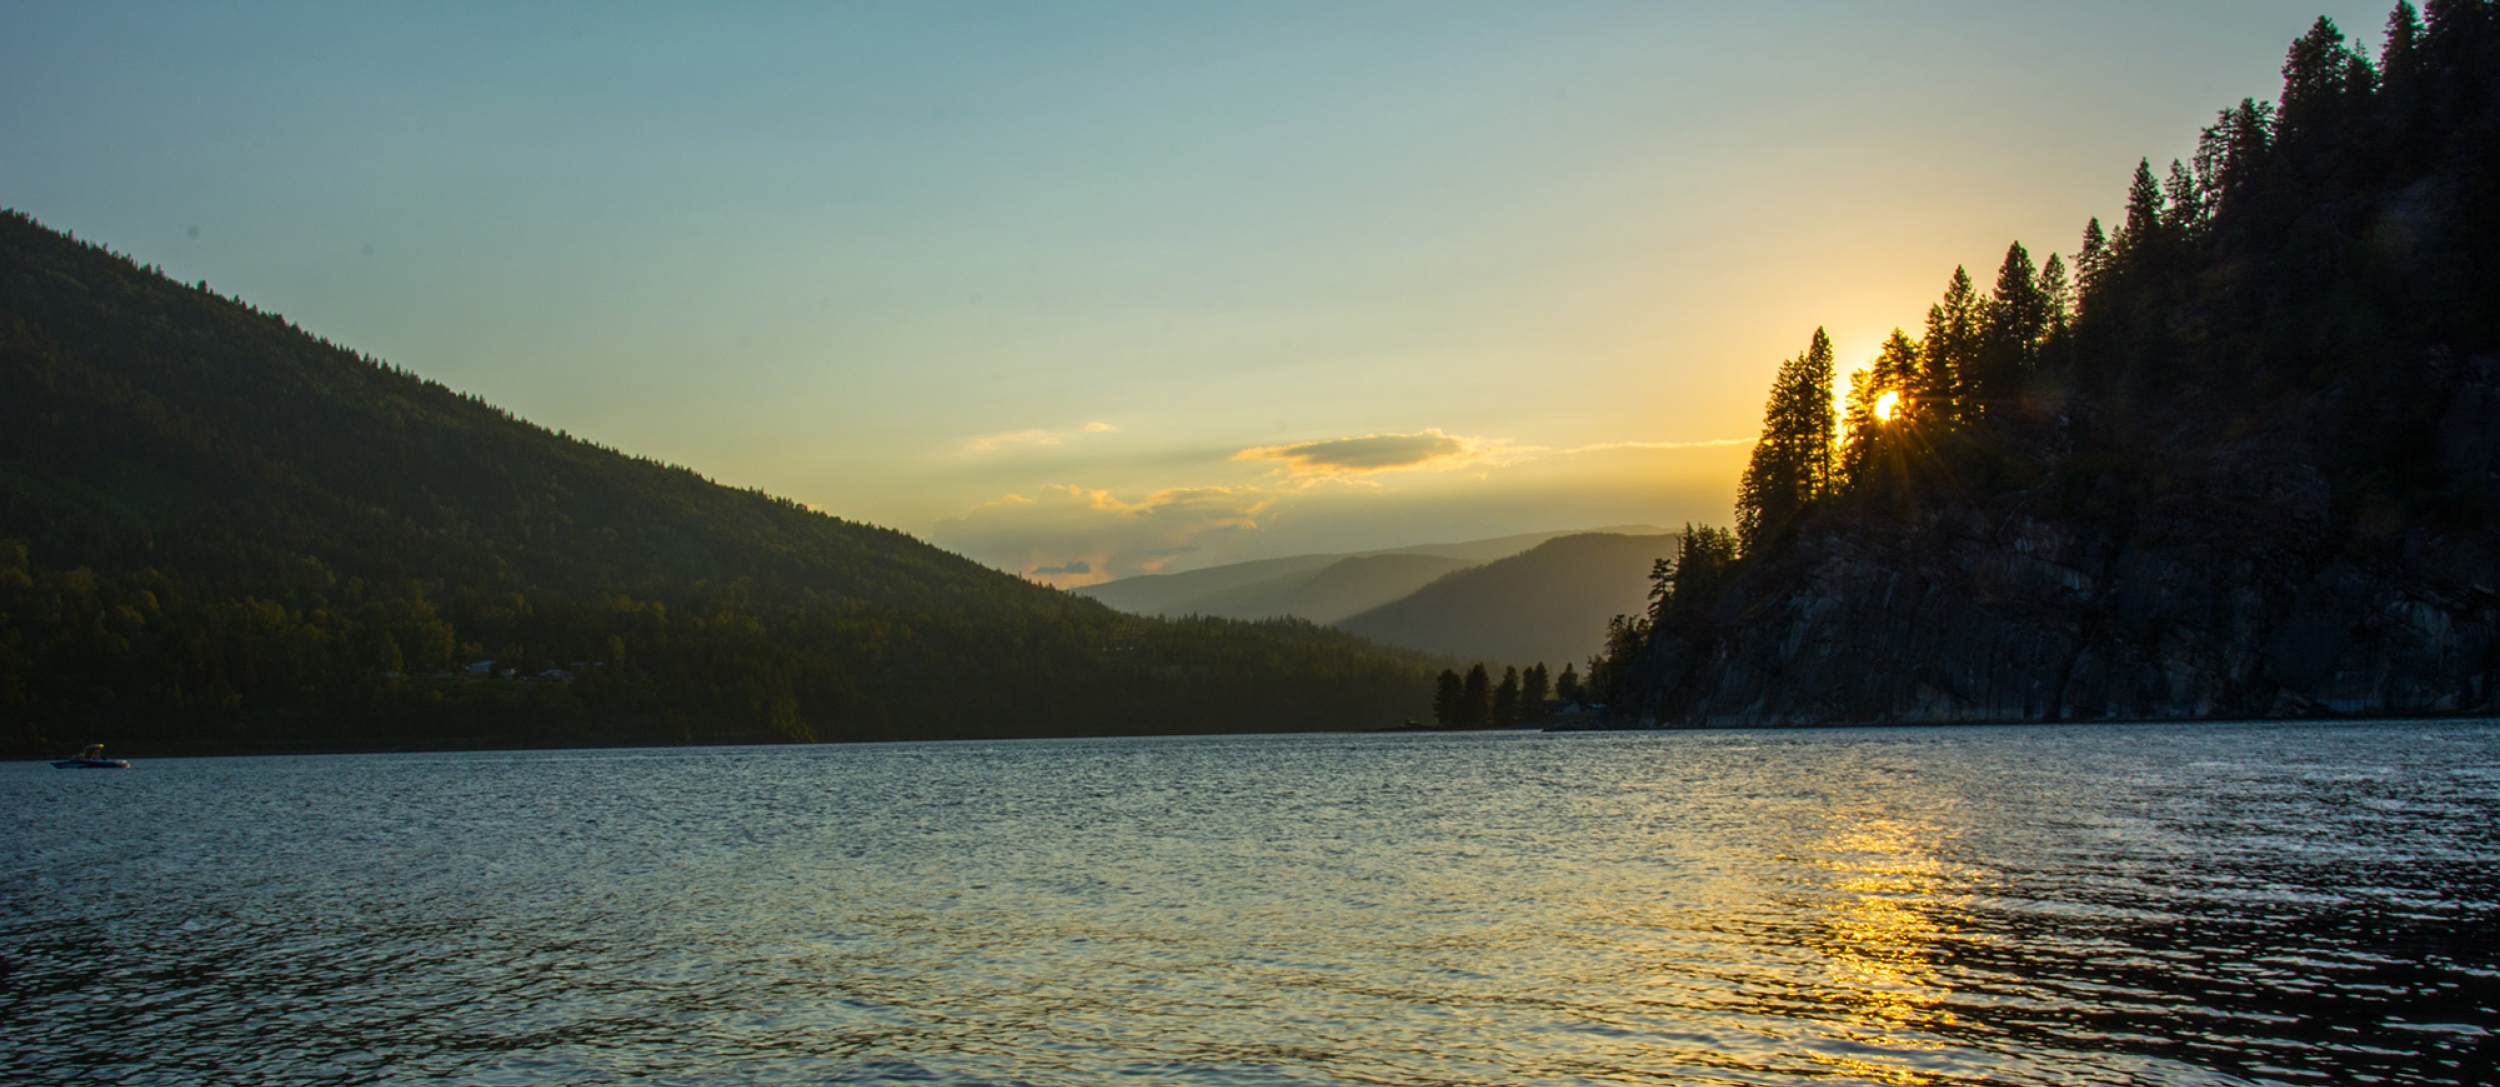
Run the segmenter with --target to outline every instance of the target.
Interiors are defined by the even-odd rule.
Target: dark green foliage
[[[2070,325],[2073,300],[2072,285],[2061,257],[2053,252],[2042,266],[2039,282],[2047,312],[2047,325],[2040,332],[2045,337],[2062,333]]]
[[[2150,266],[2165,257],[2169,239],[2164,211],[2164,192],[2154,177],[2148,160],[2140,160],[2129,188],[2124,222],[2112,243],[2115,259],[2122,268]]]
[[[2378,77],[2369,60],[2348,42],[2333,21],[2321,15],[2307,34],[2293,44],[2282,68],[2283,84],[2276,127],[2277,140],[2292,153],[2332,154],[2335,144],[2346,142],[2354,129],[2367,122]]]
[[[1523,671],[1515,666],[1506,666],[1500,680],[1496,684],[1487,666],[1479,662],[1462,675],[1456,670],[1444,670],[1438,675],[1433,705],[1434,718],[1438,726],[1447,730],[1513,726],[1543,718],[1546,677],[1542,663]]]
[[[1429,687],[1424,661],[1302,622],[1146,621],[995,572],[907,537],[551,433],[474,399],[307,335],[282,318],[188,287],[10,213],[0,217],[0,731],[21,747],[95,739],[144,751],[985,736],[1371,726],[1416,714]],[[470,680],[458,667],[488,658],[524,677],[561,669],[544,682]]]
[[[1564,670],[1555,680],[1555,699],[1578,704],[1585,704],[1586,692],[1574,664],[1567,662]]]
[[[2051,290],[2043,283],[2025,248],[2018,242],[2011,245],[2000,267],[1992,294],[1982,307],[1982,328],[1963,394],[1980,416],[2009,409],[2032,374],[2051,327],[2063,322],[2051,312]]]
[[[1687,524],[1680,536],[1677,553],[1673,560],[1662,560],[1655,571],[1650,618],[1659,625],[1703,620],[1736,570],[1739,555],[1739,541],[1730,529]]]
[[[1898,463],[1907,452],[1900,440],[1921,402],[1916,399],[1924,383],[1924,362],[1920,346],[1895,328],[1870,366],[1853,373],[1847,409],[1845,443],[1840,452],[1840,487],[1846,491],[1868,484],[1883,466],[1898,471]],[[1879,411],[1890,397],[1892,418],[1883,418]]]
[[[1834,371],[1832,344],[1824,331],[1817,328],[1806,352],[1781,364],[1766,405],[1764,427],[1739,486],[1736,526],[1748,552],[1773,542],[1805,516],[1834,483],[1837,421],[1830,401]]]
[[[1617,686],[1633,675],[1650,640],[1664,630],[1696,644],[1706,643],[1714,605],[1739,568],[1740,540],[1734,530],[1687,524],[1679,537],[1676,555],[1655,561],[1651,573],[1650,608],[1644,616],[1616,616],[1609,624],[1605,646],[1590,662],[1589,697],[1601,701],[1612,696]]]
[[[1480,727],[1490,722],[1493,706],[1492,684],[1484,664],[1479,663],[1472,666],[1463,678],[1461,696],[1455,710],[1453,723],[1459,727]]]
[[[1552,697],[1551,682],[1547,667],[1541,660],[1521,673],[1520,707],[1526,721],[1540,719],[1546,715],[1545,703]]]
[[[1617,615],[1610,620],[1605,645],[1589,662],[1589,673],[1581,685],[1581,699],[1594,703],[1608,702],[1618,696],[1618,687],[1630,673],[1648,642],[1653,622],[1648,615]]]
[[[1839,486],[1855,503],[1900,507],[2025,491],[2064,463],[2139,460],[2177,427],[2316,411],[2325,435],[2322,466],[2343,491],[2404,491],[2401,502],[2467,512],[2474,504],[2455,489],[2438,498],[2434,427],[2461,363],[2500,346],[2500,20],[2489,0],[2443,0],[2424,18],[2400,3],[2376,67],[2324,18],[2288,50],[2280,104],[2243,100],[2203,131],[2192,166],[2173,162],[2165,178],[2141,160],[2126,191],[2123,225],[2106,237],[2097,218],[2087,225],[2071,278],[2055,256],[2035,272],[2022,245],[2009,247],[1992,292],[1983,300],[1959,268],[1929,318],[1914,363],[1894,344],[1853,384]],[[1908,394],[1910,411],[1890,423],[1873,419],[1876,396],[1897,388]],[[1739,497],[1739,522],[1751,551],[1756,533],[1745,527],[1758,506],[1749,489]]]
[[[1465,727],[1470,716],[1465,707],[1465,682],[1457,671],[1445,669],[1437,677],[1433,708],[1434,720],[1443,728]]]
[[[1920,364],[1911,399],[1921,421],[1935,427],[1953,427],[1967,418],[1971,409],[1969,387],[1982,345],[1983,315],[1981,302],[1966,269],[1956,266],[1942,300],[1930,308],[1919,353]]]

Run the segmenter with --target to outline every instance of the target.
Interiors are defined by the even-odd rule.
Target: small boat
[[[55,768],[66,769],[129,769],[129,763],[122,759],[105,757],[102,744],[90,744],[77,755],[67,759],[57,760],[52,763]]]

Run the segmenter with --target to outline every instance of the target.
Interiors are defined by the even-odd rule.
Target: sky
[[[559,430],[910,533],[1000,568],[1066,586],[1257,558],[1617,525],[1724,524],[1773,371],[1824,326],[1849,370],[1896,325],[1915,330],[1957,264],[1986,281],[2010,242],[2070,254],[2088,217],[2115,218],[2136,161],[2185,158],[2218,109],[2276,93],[2285,47],[2323,13],[2375,52],[2387,7],[2313,0],[2056,3],[1649,3],[135,4],[0,2],[0,203]]]

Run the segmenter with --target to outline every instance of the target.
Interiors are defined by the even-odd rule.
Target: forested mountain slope
[[[0,733],[20,748],[95,738],[161,750],[1046,734],[1377,725],[1420,714],[1430,694],[1422,662],[1302,623],[1148,622],[994,571],[908,538],[549,432],[476,400],[305,334],[282,318],[180,283],[10,213],[0,217]],[[428,676],[484,657],[526,676],[561,667],[570,681],[496,684]]]
[[[2118,228],[2089,224],[2072,265],[2010,249],[1991,288],[1957,271],[1918,338],[1898,333],[1853,385],[1846,419],[1833,418],[1831,351],[1822,337],[1780,372],[1727,546],[1681,556],[1638,636],[1619,639],[1601,693],[1631,720],[1709,724],[2490,712],[2500,708],[2500,17],[2490,0],[2443,0],[2393,12],[2375,62],[2324,19],[2288,52],[2280,101],[2225,109],[2189,163],[2139,168]]]
[[[1609,617],[1643,610],[1653,563],[1673,550],[1675,536],[1589,533],[1552,539],[1521,554],[1447,575],[1404,598],[1337,622],[1338,627],[1383,644],[1403,646],[1469,660],[1524,667],[1542,661],[1557,670],[1588,658],[1601,647]]]

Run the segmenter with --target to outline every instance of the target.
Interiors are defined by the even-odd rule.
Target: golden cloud
[[[1052,484],[1031,497],[1011,494],[934,525],[933,539],[974,559],[1064,588],[1159,572],[1172,562],[1201,548],[1211,536],[1257,530],[1257,517],[1274,503],[1275,495],[1257,488],[1216,486],[1171,488],[1128,501],[1106,490]]]
[[[974,453],[985,453],[1008,447],[1027,446],[1058,446],[1071,436],[1102,434],[1118,430],[1117,426],[1103,421],[1091,421],[1074,430],[1058,431],[1042,428],[1028,428],[973,437],[968,440],[969,450]]]
[[[1440,471],[1511,463],[1539,452],[1537,448],[1515,446],[1500,441],[1450,435],[1435,428],[1408,434],[1377,434],[1244,449],[1233,455],[1233,461],[1275,461],[1287,477],[1306,480],[1344,479],[1398,471]]]

